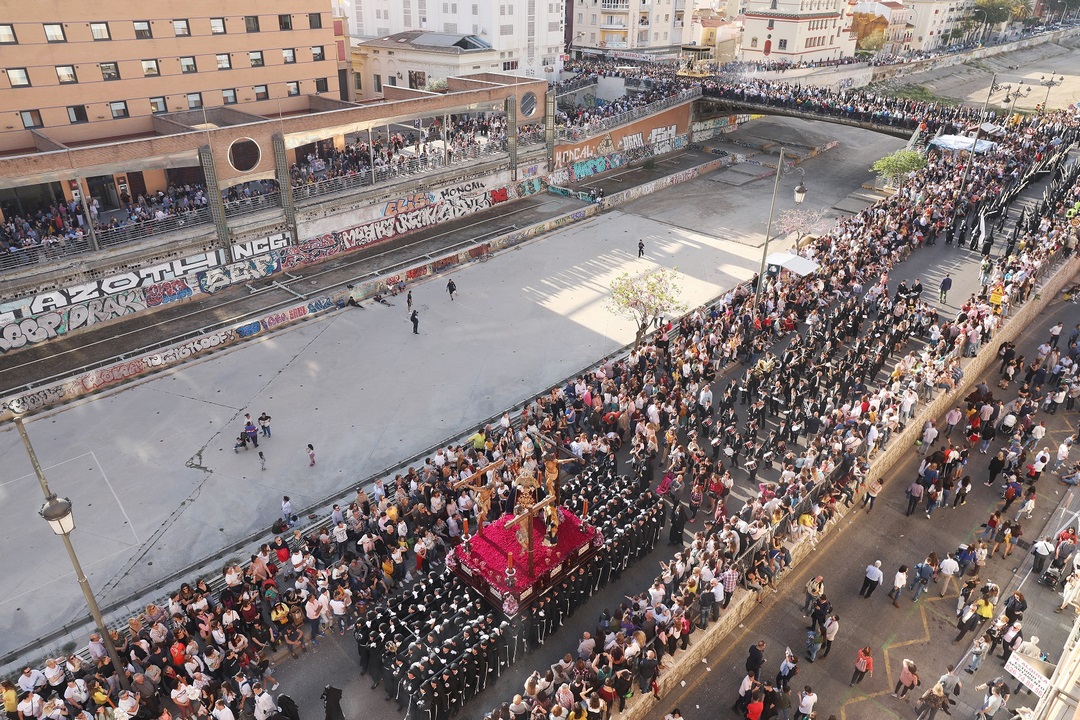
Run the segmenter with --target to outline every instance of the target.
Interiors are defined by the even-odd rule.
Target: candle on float
[[[513,570],[513,559],[514,559],[512,554],[508,554],[507,559],[507,569],[508,571]]]
[[[469,534],[469,525],[468,520],[467,518],[463,520],[463,535],[466,536]]]
[[[587,516],[588,512],[588,500],[586,499],[584,500],[583,501],[583,505],[581,514],[583,518]]]

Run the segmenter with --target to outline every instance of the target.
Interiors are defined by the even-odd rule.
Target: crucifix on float
[[[532,577],[534,573],[533,519],[543,511],[546,507],[555,505],[557,500],[553,495],[549,495],[542,500],[536,501],[536,493],[539,483],[534,475],[528,469],[523,469],[514,482],[518,490],[518,501],[515,510],[516,516],[506,523],[507,527],[518,526],[517,538],[526,554],[528,575]]]
[[[491,498],[494,490],[488,482],[483,481],[487,473],[499,470],[504,464],[504,460],[500,459],[483,467],[471,475],[452,484],[453,490],[459,490],[464,487],[469,487],[477,492],[477,506],[476,510],[477,524],[477,534],[482,536],[482,531],[490,510]],[[468,535],[467,530],[464,534]]]

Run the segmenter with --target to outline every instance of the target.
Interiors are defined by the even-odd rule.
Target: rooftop
[[[471,51],[484,51],[493,49],[491,45],[478,36],[470,34],[443,33],[424,31],[407,31],[380,38],[361,41],[358,46],[398,49],[403,47],[431,52],[440,52],[450,54],[460,54]]]

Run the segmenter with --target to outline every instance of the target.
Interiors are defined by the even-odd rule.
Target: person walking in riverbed
[[[410,320],[412,324],[413,328],[413,334],[418,334],[419,317],[417,310],[413,310],[410,316]]]
[[[454,295],[457,291],[457,287],[452,278],[448,280],[446,288],[451,300],[454,301]]]

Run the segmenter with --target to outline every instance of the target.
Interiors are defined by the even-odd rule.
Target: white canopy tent
[[[766,257],[766,266],[776,266],[802,276],[813,274],[821,266],[817,262],[789,252],[773,252]]]
[[[983,153],[991,151],[997,147],[997,143],[981,139],[976,142],[973,138],[959,135],[942,135],[933,139],[930,144],[945,149],[953,151],[971,151],[973,144],[975,153]]]

